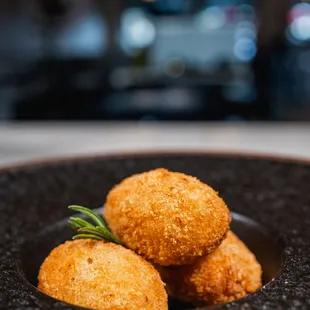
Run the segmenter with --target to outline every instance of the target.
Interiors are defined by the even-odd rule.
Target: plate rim
[[[168,158],[174,156],[186,157],[186,156],[194,158],[199,156],[201,159],[218,157],[220,159],[240,159],[257,160],[268,161],[275,164],[278,163],[288,164],[286,163],[294,164],[307,165],[307,168],[310,164],[310,160],[296,160],[283,156],[279,156],[244,152],[218,151],[214,150],[210,151],[205,151],[199,150],[195,151],[185,151],[169,150],[167,151],[140,151],[130,152],[100,153],[71,156],[48,158],[10,165],[0,169],[0,173],[7,173],[23,171],[23,169],[31,169],[49,167],[53,168],[53,165],[72,164],[70,163],[85,164],[90,163],[94,160],[94,163],[111,159],[134,159],[138,160],[141,158],[150,158],[156,156],[160,156]],[[225,310],[225,304],[223,308]]]
[[[122,151],[104,153],[104,152],[84,154],[74,155],[47,156],[36,159],[32,159],[6,165],[0,166],[0,173],[4,173],[11,170],[22,169],[26,169],[30,167],[35,167],[52,165],[60,163],[77,162],[81,162],[90,160],[107,159],[130,158],[139,158],[155,156],[204,156],[209,157],[214,156],[232,158],[273,161],[275,162],[293,164],[310,165],[310,156],[309,159],[302,157],[278,154],[237,151],[213,150],[153,150],[127,151],[122,152]]]

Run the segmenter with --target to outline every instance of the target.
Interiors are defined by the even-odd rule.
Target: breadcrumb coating
[[[226,238],[218,248],[208,255],[197,259],[192,265],[175,267],[164,267],[158,266],[158,270],[160,271],[163,281],[166,282],[169,295],[184,301],[191,302],[197,305],[212,305],[230,302],[243,297],[250,293],[254,292],[260,288],[262,284],[261,280],[262,274],[262,270],[254,255],[238,237],[229,231]]]
[[[151,261],[160,265],[180,265],[192,263],[197,257],[205,255],[214,250],[225,237],[231,220],[229,210],[224,202],[213,189],[194,177],[160,168],[155,170],[131,176],[125,179],[111,190],[108,195],[104,210],[104,215],[113,233],[129,248]]]
[[[161,310],[168,309],[167,302],[167,295],[164,288],[164,284],[161,280],[159,275],[152,265],[136,254],[132,251],[121,246],[96,240],[86,239],[82,240],[68,241],[52,250],[41,266],[38,278],[38,288],[48,295],[60,300],[76,305],[93,309],[118,310]]]

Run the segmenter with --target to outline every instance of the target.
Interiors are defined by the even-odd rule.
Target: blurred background
[[[0,120],[136,120],[149,121],[172,120],[229,121],[286,120],[298,121],[310,120],[310,5],[307,1],[273,0],[100,0],[1,0],[0,8]]]

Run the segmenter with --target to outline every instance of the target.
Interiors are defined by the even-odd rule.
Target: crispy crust
[[[158,270],[160,271],[163,281],[166,282],[169,295],[184,301],[188,301],[198,305],[208,305],[219,304],[229,302],[243,297],[250,293],[254,292],[260,288],[262,284],[261,282],[262,270],[254,255],[237,236],[229,231],[226,238],[218,248],[208,255],[197,259],[193,265],[176,267],[164,267],[158,266]]]
[[[38,288],[43,292],[57,299],[80,306],[94,309],[117,310],[123,309],[130,310],[138,310],[142,309],[151,310],[157,310],[168,309],[167,302],[167,295],[164,288],[164,284],[161,280],[159,275],[152,265],[133,252],[115,244],[92,240],[77,240],[75,241],[68,241],[52,250],[52,251],[42,264],[38,278]]]
[[[230,219],[229,210],[224,202],[212,188],[195,178],[182,173],[170,172],[165,169],[157,169],[152,171],[132,176],[124,180],[112,189],[108,195],[104,210],[104,215],[113,233],[117,235],[128,248],[132,249],[147,259],[161,265],[180,265],[192,263],[197,257],[205,255],[214,250],[221,242],[229,229]]]

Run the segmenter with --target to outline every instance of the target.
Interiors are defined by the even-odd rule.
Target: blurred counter
[[[0,167],[16,163],[44,158],[65,157],[74,155],[97,154],[148,151],[164,151],[168,150],[181,151],[199,150],[204,151],[225,151],[286,156],[296,158],[310,159],[310,124],[304,123],[181,123],[156,123],[107,122],[103,123],[4,123],[0,125]]]

